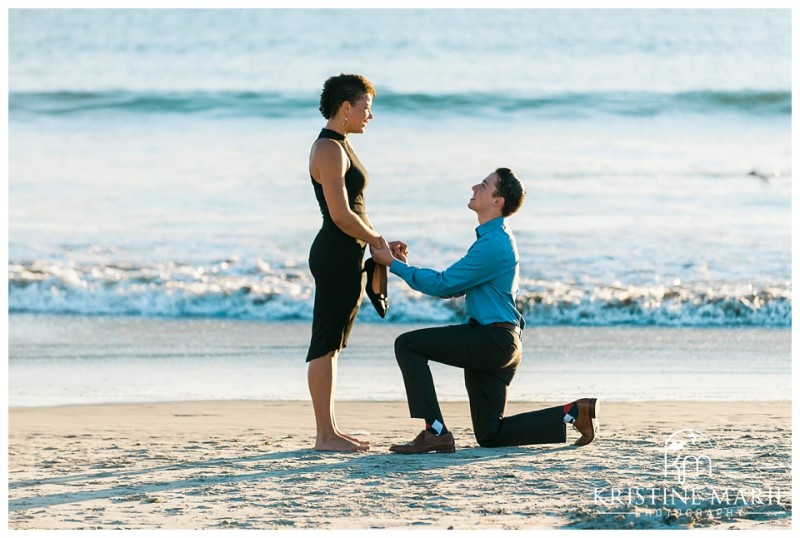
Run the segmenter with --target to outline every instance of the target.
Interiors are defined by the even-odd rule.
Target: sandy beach
[[[301,359],[309,328],[304,324],[91,317],[10,316],[9,349],[8,525],[10,529],[472,529],[749,528],[787,529],[791,527],[791,331],[752,329],[706,330],[699,329],[535,327],[526,332],[526,356],[511,389],[507,414],[566,403],[555,397],[530,397],[536,394],[600,397],[600,435],[589,447],[572,447],[578,432],[568,431],[568,444],[492,449],[479,448],[473,437],[461,372],[454,369],[434,369],[447,425],[456,434],[456,453],[401,456],[388,451],[390,444],[412,440],[423,424],[409,418],[391,348],[392,340],[408,326],[357,324],[352,346],[343,354],[337,393],[337,418],[342,430],[371,441],[372,450],[364,455],[313,452],[314,422]],[[704,394],[702,401],[681,395]]]
[[[9,529],[505,529],[572,528],[582,529],[637,528],[787,529],[791,527],[791,402],[600,402],[601,435],[590,445],[579,449],[570,445],[579,434],[570,430],[567,444],[495,449],[479,448],[472,435],[466,402],[447,402],[442,409],[456,437],[457,453],[404,456],[388,452],[389,444],[413,438],[421,424],[409,418],[403,402],[340,402],[337,407],[340,428],[370,440],[373,448],[366,455],[313,452],[313,418],[310,402],[217,401],[171,403],[12,408],[9,414]],[[700,464],[686,468],[682,483],[665,460],[665,446],[687,433],[700,440],[687,448]],[[509,414],[550,404],[509,403]]]

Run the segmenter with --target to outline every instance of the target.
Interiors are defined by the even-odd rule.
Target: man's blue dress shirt
[[[504,217],[499,217],[476,227],[477,238],[464,257],[442,272],[408,265],[398,260],[393,261],[390,271],[405,280],[410,287],[425,294],[445,298],[456,297],[466,294],[465,323],[471,318],[483,325],[499,322],[507,322],[524,328],[524,319],[516,308],[515,301],[518,291],[519,269],[519,258],[514,236],[506,226]]]

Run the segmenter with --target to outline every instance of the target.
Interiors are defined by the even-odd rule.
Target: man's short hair
[[[325,119],[329,119],[335,116],[342,104],[347,101],[353,104],[367,93],[373,97],[377,96],[375,90],[369,80],[362,76],[357,74],[345,74],[343,73],[338,76],[332,76],[325,81],[320,98],[320,105],[319,109]]]
[[[515,213],[522,205],[525,199],[526,195],[525,187],[510,169],[506,168],[497,168],[495,172],[499,175],[496,183],[494,196],[502,196],[504,200],[502,211],[503,216],[509,216]]]

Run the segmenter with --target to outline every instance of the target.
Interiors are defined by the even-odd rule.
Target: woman
[[[316,451],[367,451],[370,444],[340,432],[336,425],[333,401],[338,353],[345,347],[360,306],[363,290],[363,259],[366,243],[380,249],[384,240],[373,228],[367,218],[363,195],[368,179],[367,173],[348,144],[348,134],[363,133],[368,122],[373,118],[371,107],[375,91],[370,82],[359,74],[341,74],[325,81],[320,100],[320,112],[328,120],[311,149],[309,169],[315,193],[323,218],[322,226],[311,247],[309,262],[316,286],[311,341],[306,360],[309,364],[308,380],[316,421]]]

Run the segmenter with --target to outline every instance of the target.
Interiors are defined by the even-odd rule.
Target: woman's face
[[[369,94],[365,94],[354,103],[344,102],[346,119],[345,128],[346,132],[353,133],[364,133],[367,123],[374,117],[371,110],[372,102],[372,96]]]

